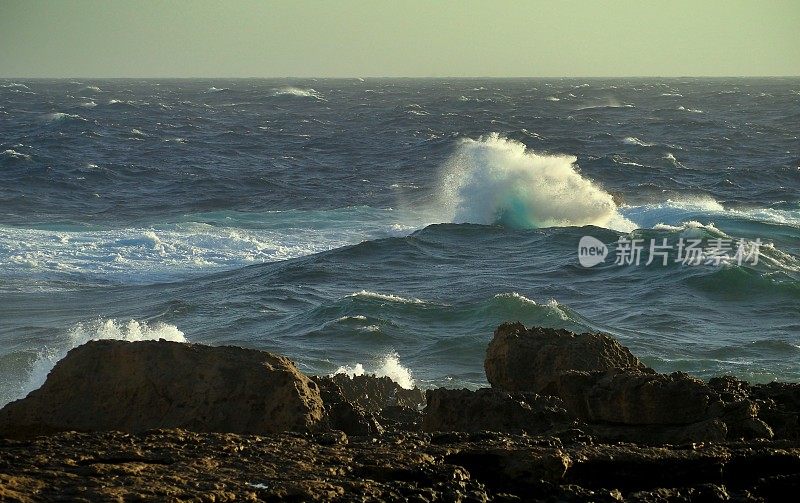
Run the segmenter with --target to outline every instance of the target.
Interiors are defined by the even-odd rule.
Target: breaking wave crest
[[[575,166],[576,158],[570,155],[539,154],[528,150],[522,143],[493,134],[476,140],[468,139],[463,141],[445,166],[440,185],[440,202],[453,223],[499,224],[514,228],[597,225],[622,231],[630,231],[636,226],[620,215],[618,208],[611,195],[595,183],[581,175]]]

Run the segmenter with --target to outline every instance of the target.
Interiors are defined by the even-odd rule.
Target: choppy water
[[[800,79],[546,80],[318,80],[0,81],[0,404],[20,396],[40,383],[50,366],[69,348],[93,337],[182,340],[253,347],[287,353],[308,372],[327,373],[357,365],[422,385],[475,386],[484,382],[482,360],[492,329],[503,320],[613,333],[658,370],[685,370],[703,378],[727,372],[756,381],[800,378]],[[613,249],[618,238],[677,241],[691,238],[762,241],[759,263],[685,265],[617,266],[612,259],[589,269],[578,264],[578,240],[592,234]]]

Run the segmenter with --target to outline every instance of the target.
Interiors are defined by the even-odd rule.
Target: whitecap
[[[419,299],[411,297],[407,298],[392,294],[386,294],[365,290],[361,290],[361,291],[350,294],[346,297],[370,299],[397,303],[420,304],[426,303]]]
[[[0,84],[0,88],[19,89],[31,89],[26,85],[21,83],[17,83],[13,82],[12,83],[6,84]]]
[[[274,96],[289,96],[313,98],[320,100],[324,98],[319,92],[312,88],[303,88],[291,86],[285,86],[274,91]]]
[[[87,120],[79,115],[60,112],[56,112],[54,113],[46,114],[43,119],[48,122],[60,122],[70,120],[83,121]]]
[[[534,305],[538,305],[537,302],[522,295],[517,292],[509,292],[496,294],[494,296],[495,299],[512,299],[524,304]]]
[[[595,183],[581,175],[575,166],[576,156],[540,154],[527,150],[525,144],[502,137],[496,133],[476,140],[468,139],[461,142],[456,152],[445,164],[440,175],[438,201],[433,211],[438,215],[445,215],[448,221],[455,223],[497,224],[519,228],[596,225],[628,232],[636,226],[621,216],[612,196]]]
[[[136,101],[130,100],[110,99],[107,103],[112,106],[117,105],[117,106],[121,105],[134,106],[136,105]]]
[[[367,321],[367,317],[363,315],[356,315],[352,316],[343,316],[335,320],[335,322],[340,323],[348,322],[353,321],[361,322],[362,321]]]
[[[724,206],[708,195],[687,195],[678,199],[668,199],[662,202],[637,206],[621,206],[621,212],[629,219],[635,222],[641,228],[652,228],[657,225],[661,225],[663,230],[670,230],[663,225],[681,226],[688,221],[696,220],[699,215],[712,217],[725,211]]]
[[[680,236],[686,238],[693,238],[697,239],[710,236],[725,238],[731,237],[719,229],[711,222],[704,224],[695,220],[691,220],[677,225],[673,225],[662,223],[657,224],[652,228],[655,230],[680,233]]]
[[[599,104],[592,104],[577,108],[576,110],[586,110],[606,108],[635,108],[635,105],[631,104],[623,103],[618,100],[613,98],[610,98]]]
[[[644,141],[636,137],[629,137],[631,136],[623,138],[623,142],[630,145],[636,145],[644,147],[651,147],[655,145],[655,144],[647,142]]]
[[[8,158],[22,160],[31,160],[31,156],[27,154],[22,153],[12,149],[7,149],[7,150],[0,152],[0,156],[1,155]]]
[[[683,168],[685,166],[677,160],[673,154],[668,152],[662,157],[666,160],[671,162],[675,167],[679,167]]]
[[[494,299],[507,299],[515,301],[523,305],[531,306],[544,307],[561,319],[565,321],[572,321],[561,305],[554,299],[549,299],[545,304],[541,304],[516,292],[509,292],[505,293],[501,293],[494,295]]]

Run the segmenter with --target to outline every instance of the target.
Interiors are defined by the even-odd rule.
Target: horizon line
[[[704,79],[769,78],[800,78],[800,74],[795,75],[674,75],[670,76],[658,75],[588,76],[450,76],[376,76],[372,75],[350,76],[85,76],[76,75],[64,76],[0,76],[4,80],[38,80],[95,79],[111,80],[116,79],[186,80],[224,79],[235,80],[305,79],[326,80],[392,79],[418,79],[432,80],[455,79],[555,79],[674,79],[689,78]]]

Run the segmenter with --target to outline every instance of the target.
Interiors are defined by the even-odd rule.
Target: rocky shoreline
[[[682,373],[660,374],[648,368],[626,348],[605,334],[574,334],[567,331],[525,327],[516,323],[499,326],[488,348],[484,367],[491,387],[477,390],[406,390],[389,379],[370,376],[305,376],[287,358],[255,350],[155,341],[142,342],[94,341],[75,349],[56,365],[42,388],[0,410],[0,501],[115,501],[138,500],[257,501],[262,500],[331,501],[794,501],[800,485],[800,385],[788,383],[752,385],[728,376],[704,382]]]

